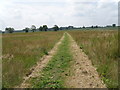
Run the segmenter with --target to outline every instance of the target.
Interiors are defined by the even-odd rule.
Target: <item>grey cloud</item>
[[[113,2],[101,2],[97,3],[95,2],[89,3],[90,2],[86,3],[80,2],[78,3],[76,3],[75,6],[75,13],[72,15],[77,18],[78,18],[78,20],[82,18],[84,21],[88,21],[90,25],[98,24],[99,25],[105,25],[115,23],[117,24],[118,15],[117,10],[118,12],[117,3]],[[93,3],[96,3],[95,5]],[[87,20],[88,19],[90,20]]]
[[[17,29],[22,29],[25,27],[29,27],[33,24],[37,26],[38,27],[41,25],[46,24],[50,27],[51,27],[55,24],[57,24],[60,26],[74,25],[75,26],[81,26],[86,25],[84,26],[92,25],[96,25],[96,24],[100,25],[104,25],[108,24],[117,23],[117,3],[113,2],[98,2],[97,0],[94,2],[87,2],[89,1],[81,2],[76,2],[79,0],[77,0],[74,2],[71,1],[67,2],[61,0],[58,2],[54,0],[54,2],[46,0],[46,2],[42,2],[42,0],[37,0],[33,1],[33,0],[26,1],[22,0],[18,2],[17,0],[13,0],[9,5],[4,6],[4,10],[3,8],[1,13],[0,11],[0,15],[2,18],[2,20],[0,20],[1,24],[0,28],[4,28],[7,26],[12,26],[16,28]]]

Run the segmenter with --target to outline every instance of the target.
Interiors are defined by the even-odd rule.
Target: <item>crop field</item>
[[[3,51],[2,53],[3,57],[2,61],[3,69],[3,87],[14,87],[16,85],[20,84],[22,81],[22,77],[26,75],[29,71],[29,70],[32,66],[36,64],[36,63],[43,55],[48,54],[48,51],[52,49],[55,43],[59,41],[59,40],[63,34],[63,32],[38,32],[36,33],[19,33],[7,34],[3,35],[2,40]]]
[[[21,88],[107,88],[114,88],[118,87],[118,32],[116,28],[109,29],[108,27],[107,29],[103,28],[104,29],[98,28],[100,29],[81,29],[73,30],[57,31],[37,32],[21,33],[3,34],[2,37],[2,78],[3,82],[2,87],[5,88],[10,88],[14,87]],[[31,68],[33,69],[31,73]]]
[[[90,59],[91,61],[92,59],[92,63],[96,68],[97,66],[97,70],[102,79],[110,89],[112,87],[117,87],[118,85],[118,31],[116,30],[92,30],[88,31],[90,30],[86,30],[84,31],[71,31],[69,32],[72,36],[79,46],[83,51],[84,52],[87,54]]]

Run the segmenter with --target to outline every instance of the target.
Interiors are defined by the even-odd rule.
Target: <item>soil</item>
[[[40,73],[45,66],[46,68],[46,66],[49,61],[50,59],[51,61],[51,59],[57,51],[59,46],[64,38],[64,34],[58,43],[57,42],[53,49],[49,52],[48,51],[48,55],[44,55],[39,61],[38,63],[37,61],[37,65],[36,65],[31,68],[29,73],[25,75],[27,76],[23,78],[23,81],[21,85],[14,88],[28,88],[29,87],[30,89],[31,86],[29,82],[28,84],[28,80],[31,78],[34,78],[39,76],[42,74]]]
[[[103,82],[100,78],[98,72],[97,73],[96,69],[92,64],[91,60],[89,60],[88,56],[82,51],[73,39],[70,34],[68,34],[70,38],[71,44],[70,48],[73,56],[74,62],[72,66],[71,65],[72,69],[71,67],[72,70],[71,70],[73,74],[71,74],[71,75],[67,77],[66,82],[67,87],[72,88],[106,88],[105,84]]]
[[[67,33],[70,39],[70,49],[73,56],[73,63],[71,67],[72,67],[70,71],[70,73],[73,73],[71,74],[66,76],[65,83],[66,86],[70,88],[106,88],[105,84],[103,82],[100,78],[98,72],[97,72],[95,67],[92,64],[91,60],[89,60],[88,56],[82,51],[73,39],[70,34]],[[28,84],[29,79],[31,78],[38,77],[40,76],[42,72],[41,72],[44,67],[46,67],[47,64],[55,54],[57,51],[59,46],[64,38],[64,34],[63,36],[60,40],[49,53],[48,55],[44,55],[37,64],[36,66],[32,67],[29,73],[25,75],[27,76],[25,77],[24,78],[23,83],[19,86],[15,87],[18,88],[30,88],[31,86],[29,82]]]

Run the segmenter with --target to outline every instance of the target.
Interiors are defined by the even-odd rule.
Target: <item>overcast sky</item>
[[[118,24],[118,0],[0,0],[0,29],[4,30],[6,26],[7,27],[13,27],[16,29],[22,29],[26,27],[31,27],[31,25],[33,25],[37,26],[37,28],[41,25],[48,25],[48,27],[51,27],[56,24],[59,26],[67,26],[72,25],[78,27],[82,26],[101,25],[105,26],[106,25],[110,25],[114,23]]]

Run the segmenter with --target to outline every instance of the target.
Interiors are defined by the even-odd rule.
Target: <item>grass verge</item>
[[[78,31],[71,31],[69,32],[74,39],[80,47],[80,49],[84,49],[83,50],[88,56],[92,62],[92,63],[96,68],[97,66],[97,70],[99,74],[100,75],[102,80],[104,81],[108,88],[117,88],[118,86],[118,57],[119,59],[118,54],[118,31],[116,30],[82,30]]]
[[[6,88],[11,88],[18,85],[22,82],[24,76],[28,74],[30,72],[30,68],[35,65],[36,65],[36,63],[42,56],[46,54],[47,55],[48,53],[53,47],[58,40],[59,42],[59,40],[63,34],[63,32],[36,32],[34,33],[18,33],[8,34],[4,34],[2,38],[2,50],[3,48],[2,55],[2,66],[3,66],[2,70],[3,76],[2,74],[3,87]]]
[[[34,78],[31,80],[31,82],[34,88],[62,88],[66,87],[64,85],[64,78],[70,74],[67,71],[70,66],[70,62],[72,59],[72,55],[70,54],[69,47],[69,38],[67,34],[65,34],[64,40],[63,40],[61,45],[59,46],[58,51],[53,57],[44,69],[43,68],[42,75],[40,77]]]

